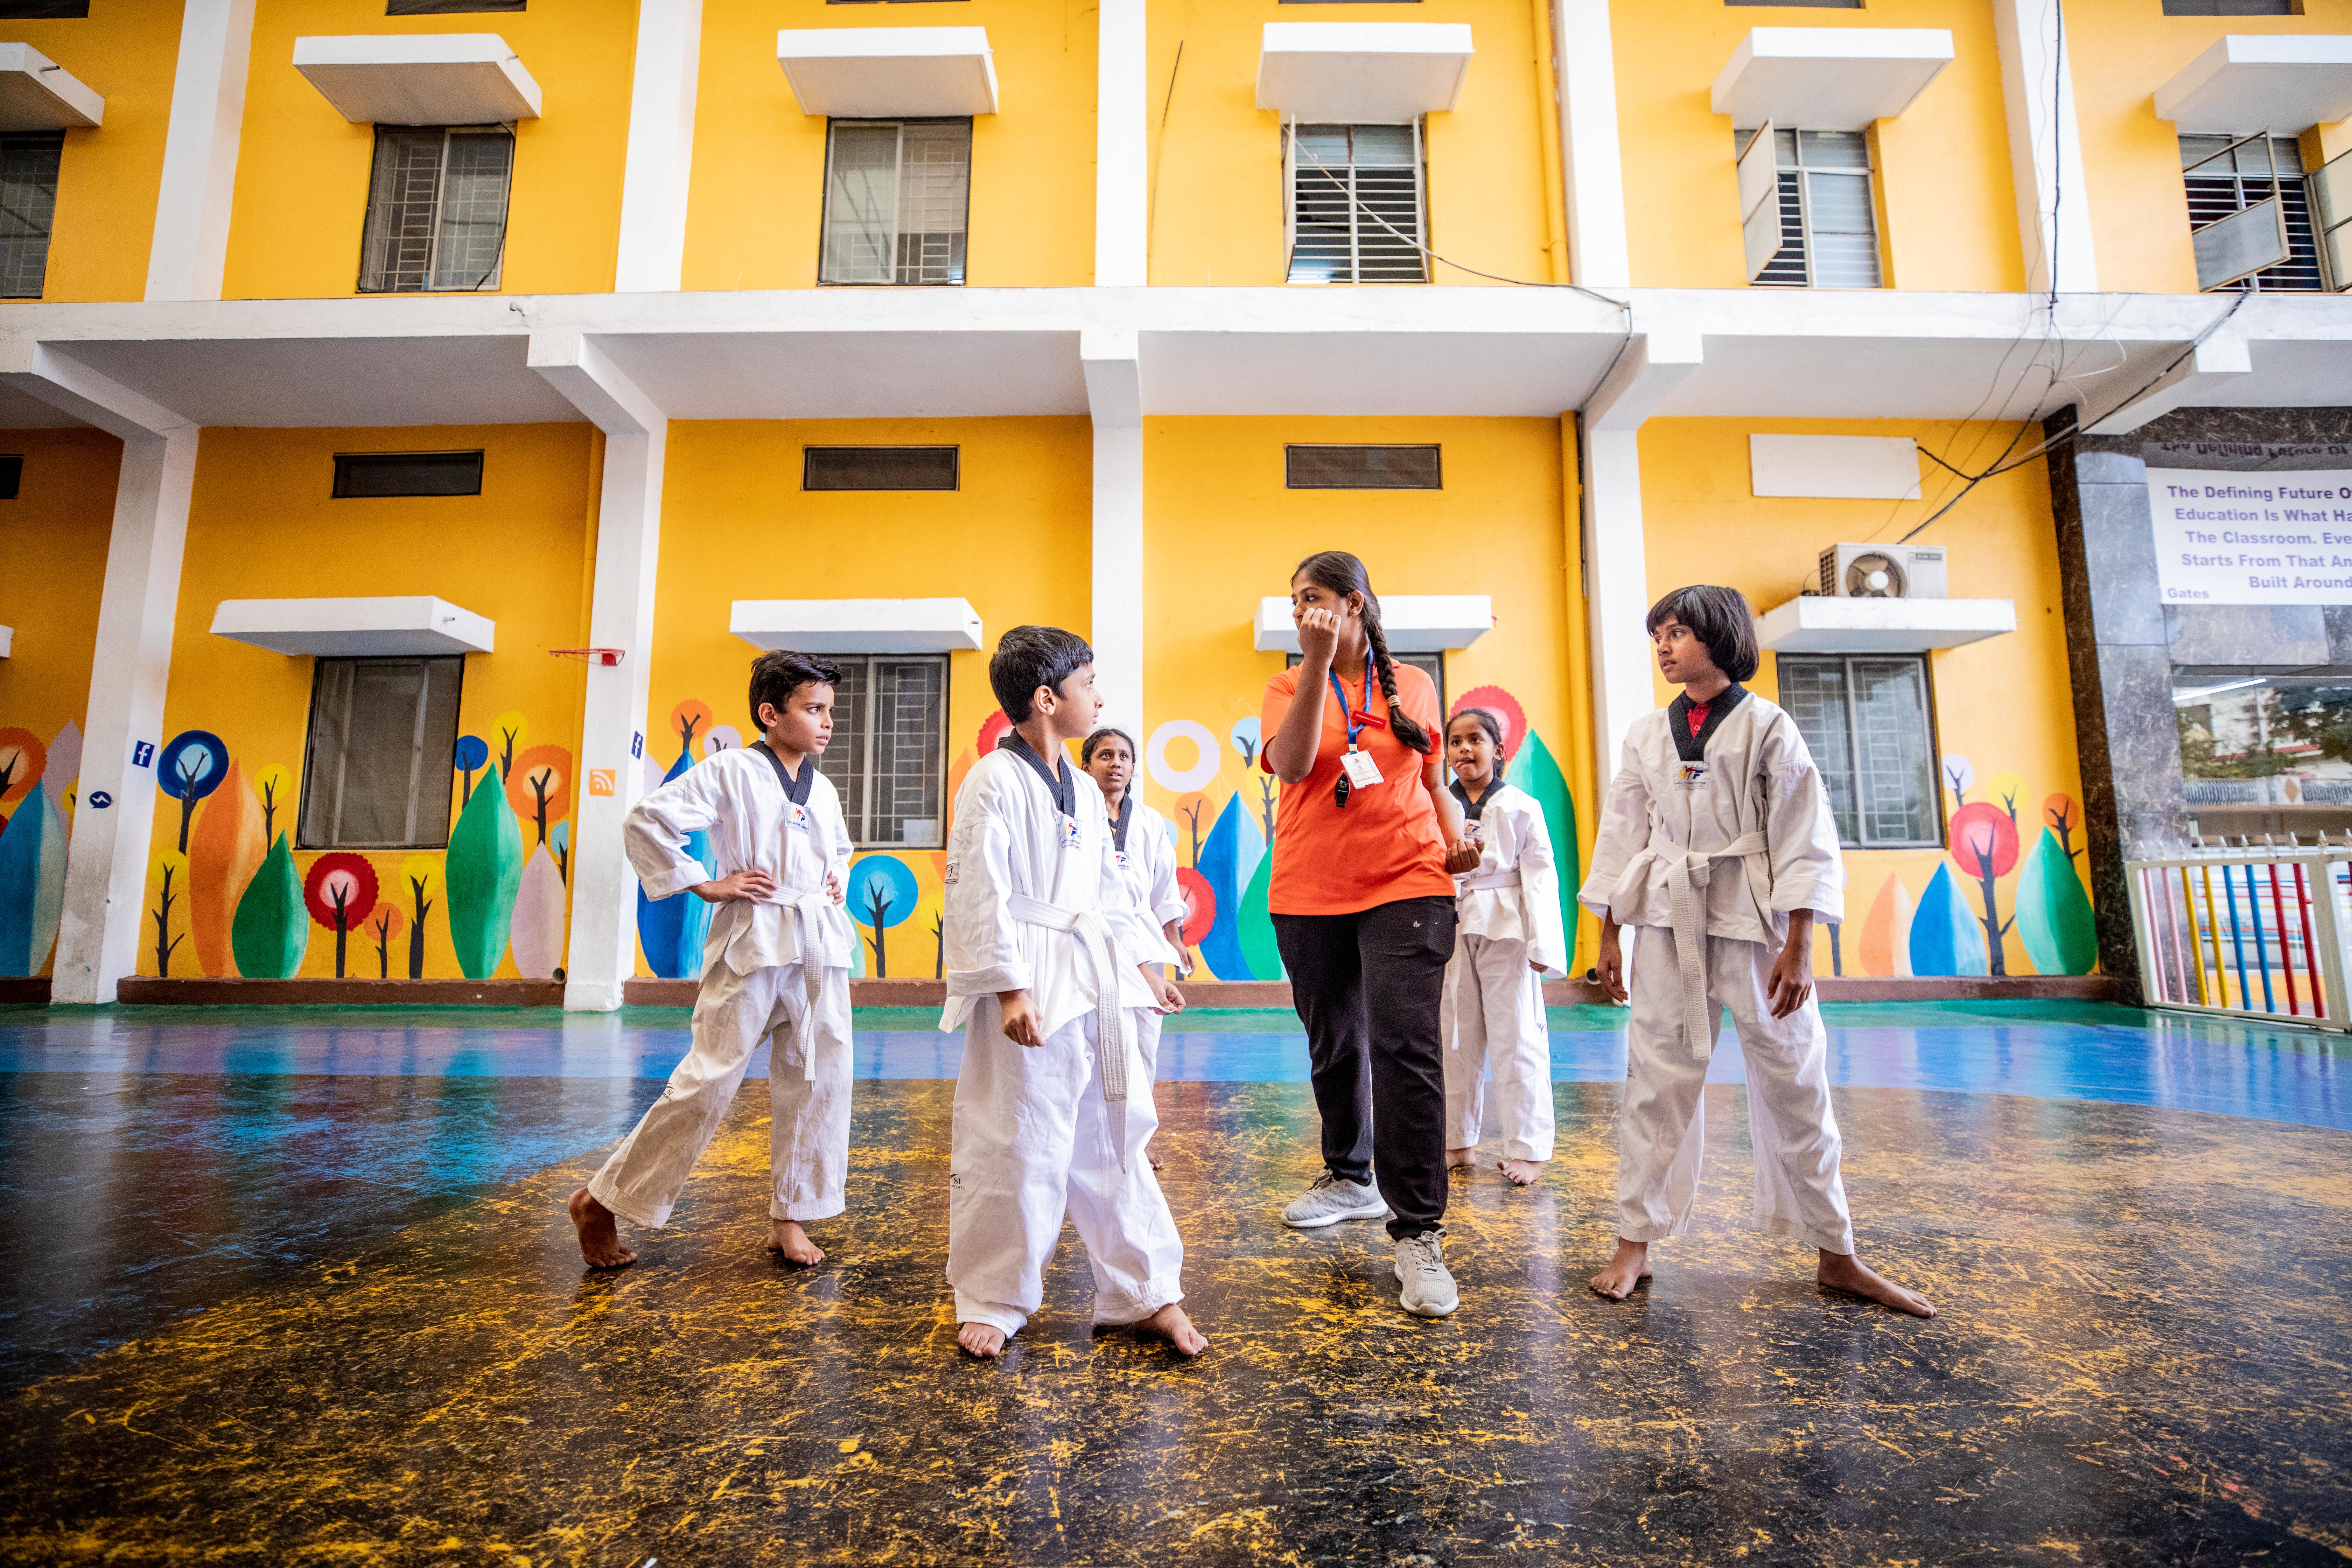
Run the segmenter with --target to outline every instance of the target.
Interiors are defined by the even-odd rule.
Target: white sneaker
[[[1400,1305],[1410,1313],[1426,1318],[1441,1318],[1452,1314],[1459,1305],[1455,1284],[1443,1259],[1443,1234],[1433,1231],[1399,1239],[1395,1247],[1394,1273],[1400,1284]]]
[[[1285,1224],[1295,1228],[1318,1228],[1344,1220],[1385,1217],[1389,1208],[1374,1182],[1360,1184],[1342,1180],[1328,1172],[1318,1177],[1307,1192],[1286,1207],[1282,1216]]]

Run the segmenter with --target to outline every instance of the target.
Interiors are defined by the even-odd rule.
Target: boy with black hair
[[[664,1226],[698,1156],[715,1132],[759,1044],[772,1037],[771,1250],[801,1266],[823,1261],[802,1224],[844,1212],[852,1072],[848,968],[856,937],[841,905],[852,847],[834,786],[818,770],[817,757],[829,742],[837,666],[809,655],[772,650],[752,663],[749,706],[764,736],[751,747],[719,752],[639,801],[624,820],[625,853],[652,899],[688,892],[719,905],[706,942],[699,994],[692,1018],[693,1046],[656,1100],[593,1179],[568,1201],[584,1259],[594,1268],[625,1268],[636,1255],[618,1240],[615,1215],[656,1230]],[[706,830],[717,877],[687,850],[688,835]]]
[[[1839,1167],[1842,1142],[1828,1091],[1825,1036],[1812,992],[1811,935],[1814,920],[1841,921],[1845,879],[1828,793],[1793,719],[1740,685],[1759,663],[1752,616],[1744,595],[1727,587],[1697,585],[1668,593],[1645,618],[1664,679],[1685,689],[1667,709],[1634,721],[1605,805],[1580,901],[1603,921],[1599,975],[1612,998],[1629,1000],[1619,929],[1635,926],[1625,1094],[1619,1119],[1618,1250],[1591,1289],[1621,1300],[1649,1275],[1648,1245],[1687,1229],[1702,1158],[1704,1079],[1724,1009],[1728,1006],[1745,1059],[1756,1182],[1754,1226],[1813,1245],[1819,1255],[1817,1281],[1927,1318],[1933,1305],[1859,1262]]]
[[[1095,693],[1092,648],[1061,628],[1024,625],[1005,633],[990,664],[991,686],[1013,729],[971,767],[958,794],[943,876],[947,1004],[940,1028],[966,1030],[952,1119],[947,1273],[955,1293],[961,1346],[974,1356],[995,1357],[1041,1305],[1043,1274],[1066,1215],[1076,1225],[1097,1281],[1093,1321],[1164,1337],[1187,1356],[1206,1348],[1180,1306],[1182,1247],[1144,1150],[1157,1126],[1149,1077],[1136,1046],[1141,1016],[1182,1005],[1154,966],[1178,956],[1140,923],[1118,920],[1125,899],[1103,794],[1071,766],[1065,747],[1092,731],[1102,703]]]

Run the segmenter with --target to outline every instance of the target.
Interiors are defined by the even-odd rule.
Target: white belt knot
[[[832,900],[824,891],[809,891],[782,896],[750,905],[740,927],[729,940],[724,954],[730,965],[743,973],[735,963],[736,948],[752,939],[760,919],[758,911],[762,906],[779,909],[793,920],[796,955],[801,967],[807,1003],[806,1020],[813,1020],[821,1001],[824,968],[815,922]],[[805,1080],[814,1082],[817,1077],[816,1051],[803,1028],[803,1067]]]
[[[1097,1048],[1108,1131],[1122,1173],[1127,1169],[1125,1111],[1129,1093],[1128,1070],[1129,1051],[1124,1010],[1120,1005],[1116,943],[1099,909],[1071,910],[1018,893],[1008,896],[1008,910],[1017,921],[1076,936],[1087,953],[1093,972],[1097,1032]]]
[[[1685,1039],[1696,1060],[1706,1061],[1711,1056],[1715,1023],[1706,1002],[1706,940],[1704,896],[1717,863],[1768,853],[1769,847],[1761,832],[1749,832],[1717,850],[1701,852],[1679,846],[1665,846],[1654,851],[1668,871],[1672,922],[1682,980]]]

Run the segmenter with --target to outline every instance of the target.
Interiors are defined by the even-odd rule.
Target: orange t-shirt
[[[1324,689],[1323,731],[1313,769],[1304,781],[1281,786],[1269,888],[1269,910],[1279,914],[1321,915],[1352,913],[1406,898],[1454,895],[1454,883],[1445,871],[1444,842],[1435,811],[1423,783],[1423,754],[1407,748],[1385,724],[1362,724],[1358,747],[1372,755],[1382,783],[1353,790],[1344,809],[1333,803],[1347,742],[1345,716],[1327,680]],[[1442,733],[1436,692],[1427,674],[1402,663],[1395,669],[1400,705],[1433,738]],[[1272,772],[1262,747],[1276,734],[1297,693],[1299,668],[1292,667],[1268,681],[1262,716],[1261,765]],[[1386,698],[1367,667],[1372,717],[1386,719]],[[1354,682],[1342,681],[1349,706],[1361,716],[1365,692]]]

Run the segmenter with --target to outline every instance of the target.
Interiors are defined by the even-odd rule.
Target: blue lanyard
[[[1334,693],[1342,710],[1349,750],[1352,752],[1358,749],[1357,738],[1362,727],[1355,713],[1349,709],[1344,689],[1335,671],[1327,671]],[[1365,712],[1369,714],[1369,664],[1367,673],[1367,705]]]

